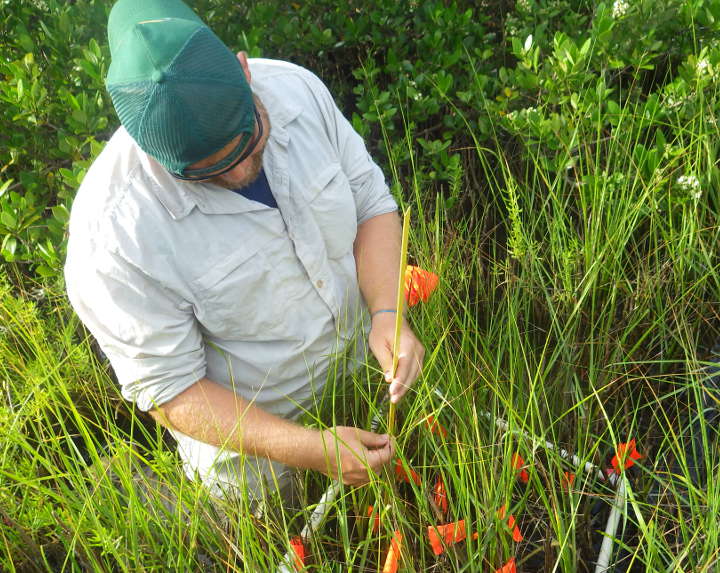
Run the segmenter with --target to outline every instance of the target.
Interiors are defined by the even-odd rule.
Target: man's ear
[[[249,85],[251,82],[251,74],[248,63],[247,52],[241,51],[236,54],[236,56],[242,68]]]

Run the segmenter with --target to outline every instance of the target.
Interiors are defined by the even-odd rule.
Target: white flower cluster
[[[518,11],[525,12],[530,12],[532,7],[530,1],[531,0],[516,0],[516,7]]]
[[[698,60],[696,66],[696,72],[698,76],[702,76],[710,72],[710,64],[708,58],[703,58]]]
[[[695,67],[695,71],[698,78],[702,78],[707,77],[714,79],[718,76],[718,64],[712,65],[707,57],[703,57],[698,59]]]
[[[408,85],[412,87],[413,94],[412,97],[415,101],[419,101],[423,96],[423,95],[418,88],[417,90],[417,85],[415,81],[413,80],[409,80]]]
[[[672,95],[667,95],[664,99],[665,105],[670,109],[674,109],[679,107],[683,105],[684,101],[682,98],[678,98]]]
[[[695,175],[684,175],[679,177],[676,182],[680,189],[685,192],[689,192],[692,198],[699,201],[702,192],[700,187],[700,183],[698,179]]]
[[[510,122],[514,122],[519,119],[523,119],[527,120],[528,116],[533,113],[537,113],[538,111],[536,107],[529,107],[518,110],[514,110],[510,112],[505,116]]]
[[[613,4],[612,11],[612,15],[614,19],[619,19],[625,16],[629,9],[629,3],[625,0],[615,0]]]

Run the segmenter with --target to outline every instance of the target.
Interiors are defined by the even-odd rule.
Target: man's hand
[[[373,316],[369,340],[370,347],[385,375],[386,381],[390,383],[389,393],[391,402],[396,403],[401,399],[420,374],[425,352],[424,348],[404,319],[401,330],[397,370],[393,379],[392,375],[393,351],[396,315],[392,313],[380,313]]]
[[[367,305],[372,310],[393,308],[397,299],[398,272],[404,273],[406,269],[400,269],[401,231],[400,219],[395,211],[373,217],[359,225],[354,247],[358,278],[361,291]],[[389,391],[391,402],[397,403],[416,380],[421,371],[425,350],[404,319],[403,321],[398,354],[399,362],[393,378],[392,370],[395,323],[395,314],[391,312],[384,312],[373,315],[369,341],[369,346],[377,359],[390,385]]]
[[[382,435],[362,430],[354,427],[338,426],[326,430],[321,433],[322,442],[324,450],[325,466],[317,469],[336,479],[342,479],[343,483],[357,486],[367,484],[371,479],[371,474],[377,474],[393,457],[395,448],[388,435]]]

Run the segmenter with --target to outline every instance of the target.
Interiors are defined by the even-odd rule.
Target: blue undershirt
[[[263,168],[254,182],[242,188],[231,190],[249,199],[262,203],[272,208],[277,208],[277,204],[272,193]]]

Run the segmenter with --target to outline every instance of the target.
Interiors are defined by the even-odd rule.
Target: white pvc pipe
[[[610,570],[610,561],[612,556],[615,537],[621,514],[625,507],[626,487],[624,480],[619,480],[619,474],[611,473],[606,477],[602,470],[589,462],[584,462],[584,468],[587,473],[595,472],[599,479],[607,481],[613,486],[619,483],[614,500],[613,506],[609,515],[600,552],[596,564],[595,573],[605,573]],[[488,412],[483,412],[484,416],[494,421],[497,427],[506,432],[519,434],[531,440],[533,444],[544,443],[545,447],[551,450],[557,451],[562,458],[571,460],[574,465],[579,466],[583,463],[581,459],[562,448],[558,448],[552,443],[538,439],[521,430],[511,430],[508,423],[500,418],[494,417]]]
[[[300,536],[303,544],[307,543],[313,534],[319,527],[326,517],[335,499],[341,488],[341,484],[338,480],[334,480],[324,493],[302,530]],[[277,569],[277,573],[290,573],[294,571],[295,554],[293,550],[289,549]]]
[[[612,556],[614,541],[621,514],[624,509],[625,505],[626,488],[624,480],[620,480],[616,493],[615,500],[608,519],[600,552],[596,564],[595,573],[605,573],[610,570],[610,560]]]
[[[332,484],[324,493],[300,534],[303,543],[307,542],[322,523],[329,512],[330,509],[341,488],[341,483],[337,480],[333,480]]]
[[[289,563],[293,563],[294,559],[292,550],[285,554],[284,561],[277,566],[276,573],[294,573],[295,567],[288,564]]]

